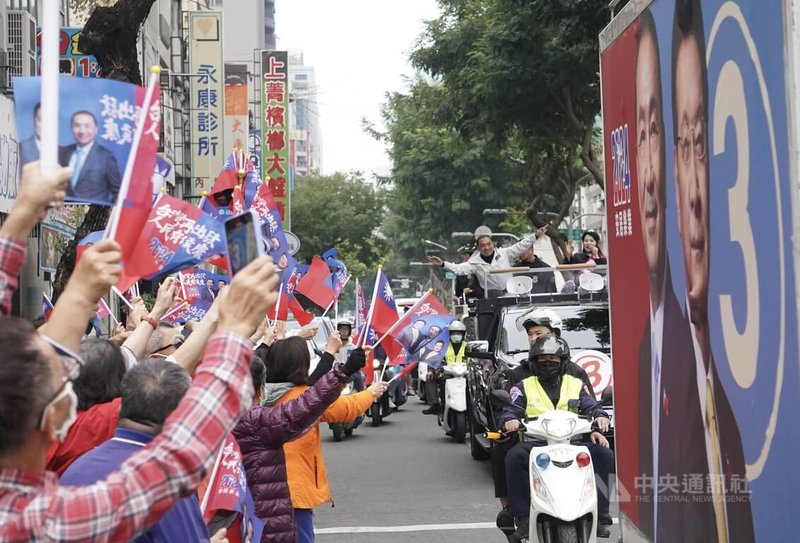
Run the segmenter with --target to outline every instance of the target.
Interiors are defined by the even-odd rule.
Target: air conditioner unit
[[[28,11],[11,10],[7,11],[8,19],[8,46],[10,71],[10,75],[29,76],[36,75],[36,25],[35,20]]]

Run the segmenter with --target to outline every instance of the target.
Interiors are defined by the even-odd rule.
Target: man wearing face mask
[[[460,320],[454,320],[449,326],[450,339],[445,356],[442,362],[443,365],[460,364],[465,362],[467,344],[464,340],[466,329],[465,325]],[[442,412],[444,401],[444,392],[445,378],[439,372],[429,372],[426,381],[427,391],[431,397],[436,398],[436,403],[427,409],[422,411],[423,414],[438,414]],[[433,387],[436,387],[436,394],[434,395]]]
[[[506,432],[514,432],[520,429],[520,418],[539,416],[554,409],[562,409],[592,416],[602,432],[608,431],[610,424],[608,416],[596,401],[582,381],[566,373],[569,357],[569,345],[563,339],[553,334],[547,334],[538,338],[531,347],[529,357],[533,361],[535,374],[516,384],[510,391],[512,404],[505,407],[500,416],[500,424]],[[515,518],[516,532],[508,536],[509,541],[516,542],[527,540],[529,529],[530,498],[529,493],[529,458],[531,449],[542,444],[534,440],[516,444],[508,454],[505,462],[509,504],[507,509]],[[608,489],[610,471],[614,470],[614,454],[608,447],[608,443],[601,433],[593,432],[590,437],[592,443],[588,447],[596,474]],[[609,537],[610,531],[606,526],[610,524],[609,500],[606,492],[598,491],[598,514],[597,537]]]

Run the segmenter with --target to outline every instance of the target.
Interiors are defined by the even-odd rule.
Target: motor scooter
[[[378,426],[382,423],[383,419],[391,414],[393,410],[390,403],[390,394],[383,394],[381,397],[374,400],[367,413],[371,420],[372,426]],[[393,375],[392,368],[387,368],[385,372],[383,370],[383,362],[377,359],[373,360],[373,383],[381,379],[381,374],[383,373],[382,381],[389,381]]]
[[[334,440],[336,442],[342,441],[345,436],[349,437],[352,436],[353,432],[363,421],[366,414],[362,414],[349,423],[343,423],[335,422],[329,423],[329,427],[332,431]],[[340,396],[348,396],[356,393],[354,383],[350,382],[345,385],[340,394]]]
[[[590,434],[593,430],[591,421],[574,413],[563,410],[554,410],[537,417],[521,422],[525,436],[548,443],[531,449],[529,465],[529,479],[531,502],[528,543],[571,543],[576,542],[597,543],[597,491],[591,456],[587,447],[571,444],[572,438]],[[492,395],[505,404],[512,403],[507,391],[493,391]],[[501,434],[486,435],[491,439],[499,439]]]
[[[445,379],[444,390],[444,404],[438,418],[439,423],[444,429],[447,435],[451,435],[457,443],[464,443],[467,429],[467,365],[463,363],[443,365],[440,371],[440,378]]]
[[[416,370],[418,375],[417,380],[417,385],[416,389],[417,395],[420,401],[424,403],[429,403],[427,396],[427,387],[426,387],[428,368],[428,364],[424,362],[419,362]]]

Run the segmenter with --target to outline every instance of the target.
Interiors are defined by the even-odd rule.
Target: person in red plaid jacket
[[[46,325],[38,332],[26,321],[8,316],[18,275],[24,263],[28,236],[50,206],[62,204],[71,171],[66,167],[49,176],[41,173],[38,162],[24,166],[18,199],[0,230],[0,338],[3,361],[0,365],[0,542],[66,541],[127,541],[157,521],[178,499],[192,492],[213,460],[213,455],[251,400],[253,388],[249,372],[251,345],[249,338],[276,299],[275,288],[278,278],[268,257],[257,259],[236,275],[220,309],[217,331],[210,339],[189,391],[164,425],[163,432],[101,483],[83,488],[59,487],[55,474],[45,471],[45,453],[51,442],[64,437],[74,417],[76,403],[71,383],[80,372],[80,361],[76,355],[86,324],[95,313],[98,298],[117,282],[121,269],[119,244],[106,239],[85,251]]]

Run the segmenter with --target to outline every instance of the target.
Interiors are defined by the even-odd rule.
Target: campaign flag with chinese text
[[[227,536],[230,541],[238,541],[250,543],[260,541],[264,526],[263,522],[255,515],[253,500],[247,485],[246,473],[242,461],[242,455],[238,444],[233,436],[229,435],[223,444],[222,448],[212,469],[212,476],[208,484],[203,501],[204,518],[210,521],[215,511],[229,511],[239,513],[241,522],[239,530],[229,530]]]
[[[423,341],[428,344],[424,331],[429,330],[420,321],[427,316],[444,316],[452,321],[452,318],[447,310],[431,292],[427,292],[420,300],[395,323],[391,326],[387,333],[387,337],[383,340],[382,345],[391,339],[389,350],[400,348],[401,352],[390,356],[391,364],[408,363],[418,359],[419,349]]]
[[[202,262],[215,255],[224,254],[226,249],[223,225],[193,205],[163,193],[156,202],[143,229],[133,254],[133,260],[126,265],[126,275],[134,277],[151,277],[158,274],[170,273]]]
[[[336,248],[331,248],[322,254],[322,258],[326,261],[330,270],[330,280],[331,286],[334,292],[334,296],[338,299],[347,282],[348,282],[349,275],[347,267],[344,262],[339,259],[338,252]]]

